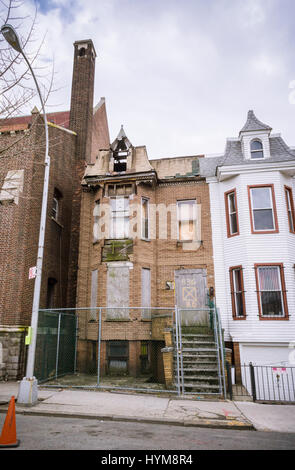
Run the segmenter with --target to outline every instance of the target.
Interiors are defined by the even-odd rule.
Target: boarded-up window
[[[142,318],[149,319],[151,318],[151,308],[150,310],[151,304],[151,276],[150,269],[146,268],[142,268],[141,274],[142,273],[141,279],[142,281],[142,307],[146,307],[142,310]]]
[[[128,319],[129,317],[129,296],[129,266],[118,266],[110,267],[109,265],[107,275],[107,319]]]

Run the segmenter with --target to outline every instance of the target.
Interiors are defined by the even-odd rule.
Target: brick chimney
[[[77,160],[82,160],[88,163],[91,161],[91,138],[92,130],[93,108],[94,82],[96,52],[92,40],[83,40],[74,42],[74,57],[71,100],[70,119],[69,128],[77,133],[77,139],[76,156]]]
[[[68,289],[67,302],[68,306],[75,307],[76,297],[77,278],[79,243],[80,221],[80,214],[82,194],[81,182],[85,171],[85,164],[91,162],[92,127],[93,127],[93,106],[94,84],[95,61],[96,55],[92,40],[84,40],[74,42],[74,58],[71,102],[69,128],[76,133],[75,158],[72,175],[73,187],[72,212],[71,237],[69,259]]]

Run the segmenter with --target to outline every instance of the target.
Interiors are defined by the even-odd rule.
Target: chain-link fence
[[[73,314],[57,311],[39,310],[36,350],[34,374],[40,383],[49,379],[60,377],[67,374],[75,373],[76,355],[76,345],[77,317]]]
[[[177,384],[179,380],[174,359],[174,355],[176,350],[174,329],[175,321],[175,308],[165,308],[100,307],[102,308],[87,308],[48,310],[40,311],[37,341],[35,368],[35,374],[39,381],[46,381],[48,385],[58,385],[62,386],[128,390],[177,393]],[[77,318],[77,329],[75,332],[76,322]]]
[[[35,376],[41,381],[50,386],[109,389],[163,393],[210,395],[223,393],[221,377],[219,334],[214,315],[210,309],[147,308],[119,306],[113,307],[83,308],[40,311],[37,343]]]

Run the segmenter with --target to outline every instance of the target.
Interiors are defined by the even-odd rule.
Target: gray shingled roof
[[[280,136],[270,136],[269,143],[270,141],[270,157],[265,160],[247,160],[243,156],[241,144],[240,140],[228,140],[226,146],[224,155],[220,157],[208,158],[209,157],[200,159],[200,175],[204,177],[215,176],[217,167],[239,165],[253,165],[253,163],[258,165],[266,163],[271,163],[289,161],[295,161],[295,150],[290,149]]]
[[[248,113],[247,120],[240,132],[252,131],[267,130],[272,130],[272,128],[258,120],[253,111],[254,110],[249,110]]]

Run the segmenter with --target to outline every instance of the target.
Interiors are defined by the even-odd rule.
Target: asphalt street
[[[18,414],[16,417],[17,437],[20,441],[20,445],[13,451],[24,450],[133,450],[194,450],[198,451],[203,450],[291,450],[295,449],[295,433],[266,432],[251,430],[238,431],[230,429],[217,429],[184,427],[144,423],[104,421],[98,419],[58,418],[51,416],[31,416]],[[12,449],[4,449],[10,452]]]

